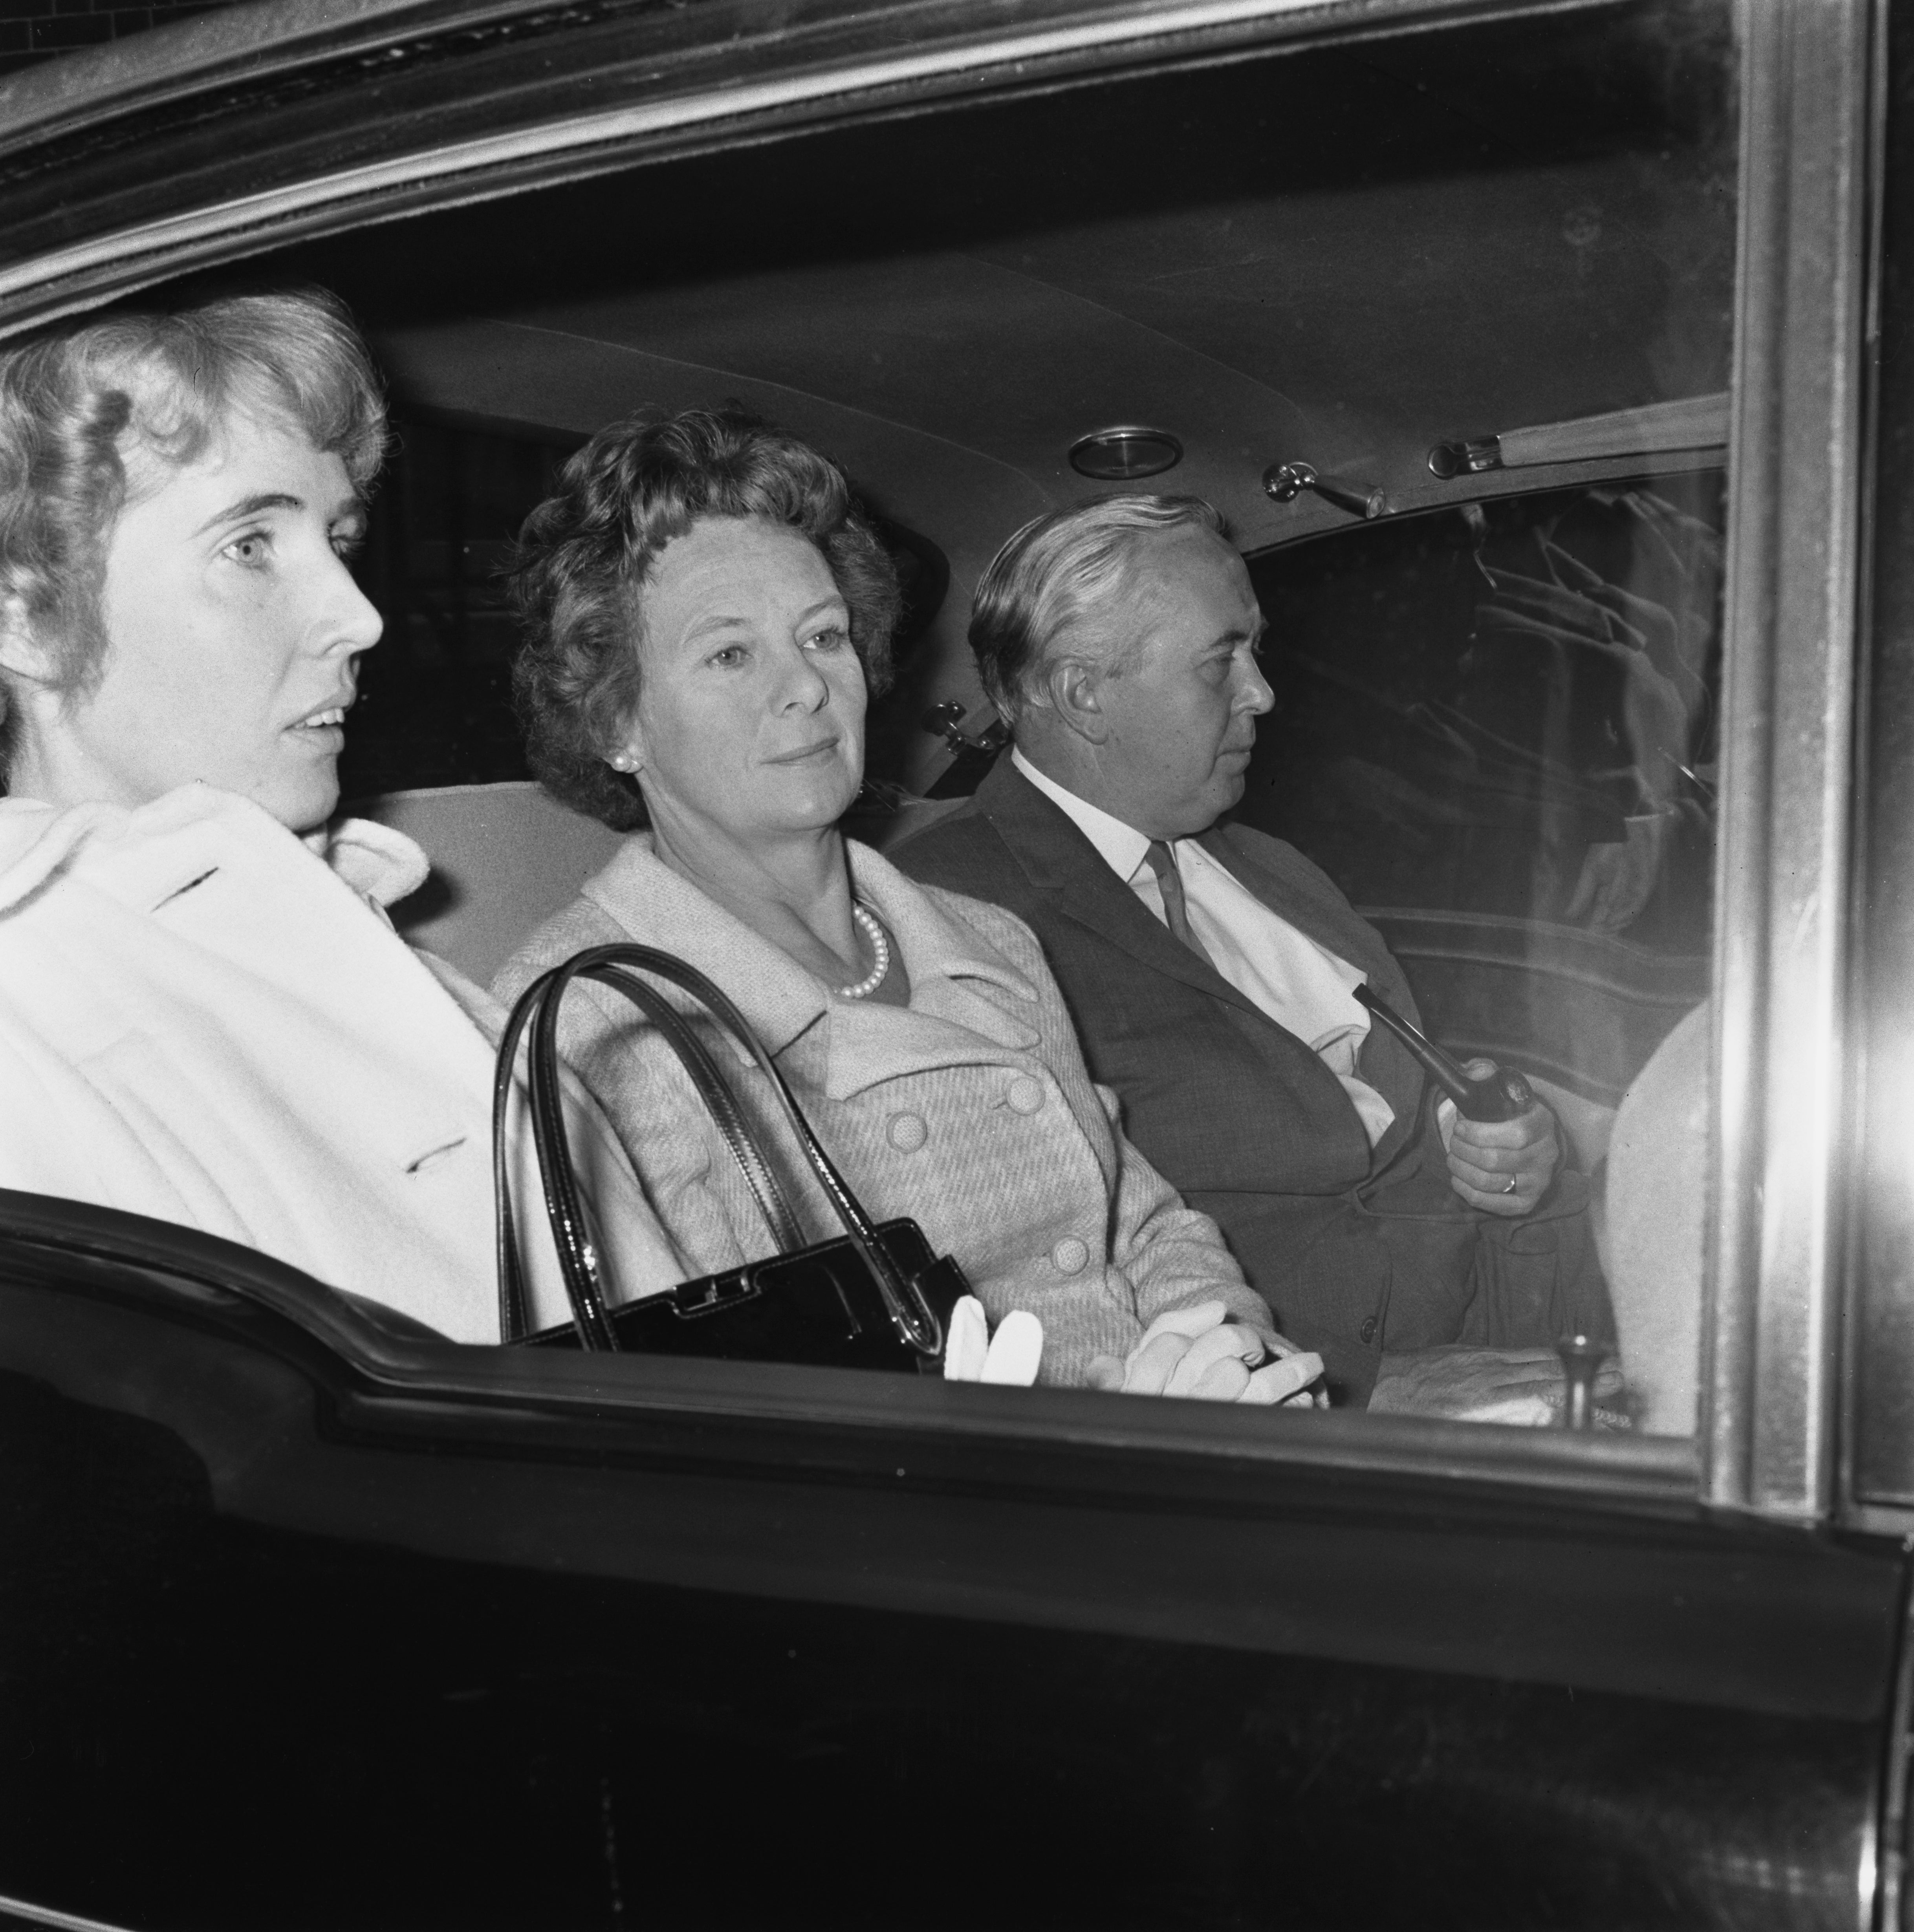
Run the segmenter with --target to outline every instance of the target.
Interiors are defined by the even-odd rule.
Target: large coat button
[[[1006,1097],[1011,1107],[1020,1114],[1032,1115],[1043,1107],[1044,1098],[1044,1084],[1038,1079],[1028,1075],[1018,1076],[1010,1083]]]
[[[900,1152],[913,1152],[923,1147],[927,1138],[927,1125],[923,1118],[912,1112],[898,1112],[891,1116],[888,1127],[889,1143]]]
[[[1062,1274],[1073,1275],[1081,1271],[1087,1264],[1089,1256],[1087,1244],[1079,1238],[1071,1237],[1059,1240],[1052,1250],[1051,1259],[1054,1266]]]

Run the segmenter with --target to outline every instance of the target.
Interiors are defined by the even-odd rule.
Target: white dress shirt
[[[1261,1011],[1315,1051],[1346,1090],[1373,1148],[1396,1118],[1387,1100],[1356,1075],[1357,1059],[1369,1028],[1369,1016],[1351,992],[1366,976],[1266,907],[1193,838],[1167,842],[1183,886],[1188,922],[1220,974]],[[1161,886],[1146,857],[1151,842],[1148,836],[1057,784],[1014,749],[1014,767],[1071,818],[1104,859],[1155,917],[1166,923]]]

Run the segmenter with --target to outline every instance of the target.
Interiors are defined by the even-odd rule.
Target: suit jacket
[[[909,1007],[835,999],[813,976],[659,861],[639,832],[501,968],[494,989],[509,1000],[546,968],[587,946],[632,938],[675,952],[714,980],[735,999],[795,1090],[820,1140],[876,1217],[915,1216],[935,1249],[954,1255],[994,1322],[1019,1306],[1036,1313],[1045,1329],[1041,1380],[1077,1383],[1095,1354],[1124,1355],[1158,1312],[1214,1298],[1267,1336],[1274,1327],[1208,1217],[1190,1210],[1115,1129],[1116,1100],[1092,1088],[1065,1007],[1031,933],[1001,909],[916,885],[867,848],[848,844],[855,888],[890,929],[911,986]],[[610,1114],[670,1234],[699,1274],[776,1251],[770,1228],[675,1059],[621,995],[582,986],[560,1016],[563,1051]],[[843,1232],[815,1177],[798,1153],[764,1078],[730,1043],[710,1040],[811,1240]]]
[[[892,848],[896,864],[915,878],[1005,905],[1036,932],[1075,1021],[1092,1077],[1120,1096],[1126,1133],[1188,1202],[1215,1217],[1248,1276],[1291,1337],[1324,1354],[1332,1386],[1346,1400],[1366,1400],[1383,1353],[1462,1340],[1503,1346],[1551,1344],[1572,1328],[1613,1336],[1579,1176],[1564,1175],[1537,1212],[1516,1222],[1475,1213],[1453,1194],[1431,1093],[1419,1066],[1390,1034],[1372,1028],[1357,1070],[1393,1108],[1396,1119],[1373,1150],[1345,1090],[1318,1056],[1174,938],[1113,873],[1069,818],[1002,759],[966,806]],[[1327,875],[1288,844],[1227,823],[1203,835],[1203,846],[1267,907],[1360,970],[1397,1011],[1416,1018],[1414,1000],[1397,962]]]

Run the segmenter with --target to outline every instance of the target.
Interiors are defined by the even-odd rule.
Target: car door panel
[[[312,1898],[356,1897],[388,1863],[411,1922],[479,1923],[554,1858],[551,1896],[584,1912],[614,1880],[667,1922],[752,1923],[789,1886],[810,1897],[852,1843],[879,1923],[1004,1923],[1366,1924],[1414,1912],[1430,1923],[1729,1924],[1847,1924],[1867,1838],[1902,1586],[1897,1557],[1809,1534],[1705,1520],[1669,1452],[1623,1444],[1580,1503],[1468,1466],[1469,1431],[1411,1424],[1358,1468],[1327,1418],[1242,1418],[1063,1395],[1014,1425],[1018,1393],[704,1363],[593,1364],[389,1342],[313,1288],[221,1294],[218,1279],[10,1240],[0,1275],[15,1486],[62,1461],[65,1502],[31,1516],[19,1578],[53,1651],[13,1682],[11,1729],[61,1765],[51,1786],[23,1779],[18,1816],[46,1821],[0,1886],[31,1897],[59,1864],[62,1823],[146,1792],[146,1829],[247,1818],[230,1879],[192,1893],[197,1923],[223,1923],[296,1830],[431,1767],[416,1843],[348,1830]],[[168,1680],[185,1668],[227,1786],[167,1795],[154,1756]],[[752,1820],[767,1863],[726,1865],[739,1819]],[[481,1843],[501,1805],[520,1822],[510,1846]],[[950,1845],[941,1883],[918,1890],[922,1860]],[[103,1600],[91,1554],[120,1549]],[[413,1889],[423,1868],[442,1874],[429,1910]],[[598,1810],[614,1819],[612,1855],[587,1827]],[[103,1876],[93,1908],[127,1907]],[[116,1541],[115,1504],[143,1528]],[[478,1896],[467,1868],[502,1874]]]

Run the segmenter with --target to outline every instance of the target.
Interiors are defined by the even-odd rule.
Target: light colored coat
[[[1215,1296],[1266,1336],[1274,1325],[1206,1216],[1189,1209],[1116,1130],[1114,1100],[1091,1083],[1061,997],[1028,928],[999,909],[912,882],[867,847],[848,844],[855,888],[891,932],[911,984],[909,1007],[846,1001],[658,860],[640,832],[505,965],[493,989],[509,1000],[545,968],[590,946],[632,939],[674,952],[713,980],[739,1005],[795,1090],[819,1137],[875,1217],[915,1216],[936,1251],[954,1254],[994,1322],[1014,1308],[1029,1309],[1044,1326],[1044,1382],[1079,1383],[1093,1354],[1124,1355],[1157,1313]],[[775,1251],[770,1230],[678,1064],[622,997],[585,984],[569,996],[560,1035],[566,1054],[610,1114],[669,1232],[702,1274]],[[720,1059],[778,1170],[811,1240],[843,1232],[773,1107],[766,1081],[732,1048]]]
[[[135,810],[92,804],[62,812],[26,800],[0,802],[0,1185],[180,1222],[250,1246],[467,1342],[497,1340],[489,1141],[495,1002],[398,938],[380,908],[423,880],[424,856],[400,834],[350,820],[330,836],[302,843],[254,803],[194,784]],[[573,1112],[587,1192],[596,1196],[620,1293],[650,1292],[683,1276],[607,1127],[582,1094]],[[518,1185],[536,1322],[547,1326],[568,1319],[527,1160]]]

